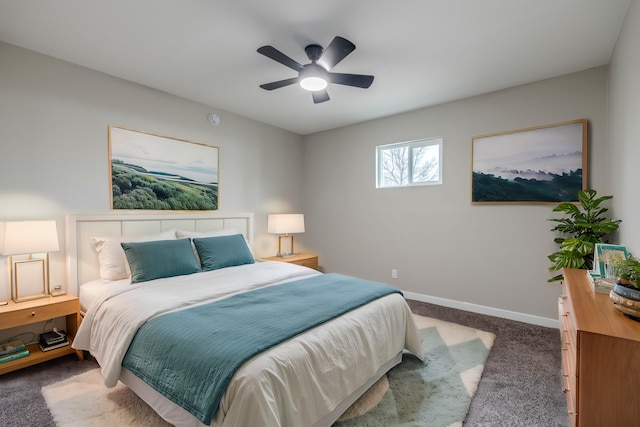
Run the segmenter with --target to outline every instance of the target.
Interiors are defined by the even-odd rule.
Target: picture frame
[[[481,135],[472,137],[471,186],[471,204],[524,204],[574,202],[578,202],[578,192],[587,188],[587,118],[570,121],[503,132]]]
[[[48,277],[45,259],[35,258],[37,259],[31,259],[17,260],[13,261],[12,282],[12,299],[16,302],[20,302],[47,297]]]
[[[108,129],[109,151],[109,180],[111,184],[110,199],[111,209],[194,211],[206,211],[217,210],[219,205],[219,147],[129,129],[110,125]]]
[[[625,259],[629,257],[629,253],[625,245],[603,244],[596,244],[594,251],[594,259],[592,275],[597,276],[607,276],[606,271],[606,267],[611,256],[620,256]]]

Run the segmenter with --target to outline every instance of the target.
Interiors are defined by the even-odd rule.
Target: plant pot
[[[621,284],[615,284],[610,294],[610,298],[613,303],[615,308],[622,312],[626,316],[636,321],[640,321],[640,290],[633,287],[626,286]]]
[[[636,288],[629,284],[627,285],[618,283],[614,285],[613,290],[616,293],[627,298],[640,301],[640,289]]]

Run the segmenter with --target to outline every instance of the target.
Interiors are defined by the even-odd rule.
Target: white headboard
[[[69,293],[77,295],[81,284],[99,278],[99,269],[97,253],[90,240],[91,237],[100,237],[137,236],[157,233],[174,228],[189,231],[212,231],[232,228],[243,234],[248,240],[252,248],[254,243],[254,236],[253,213],[155,213],[151,214],[125,213],[66,215],[67,276]]]

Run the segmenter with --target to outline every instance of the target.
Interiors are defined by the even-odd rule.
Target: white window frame
[[[376,188],[402,188],[416,186],[442,185],[443,157],[443,137],[433,137],[421,139],[383,145],[376,147]],[[383,166],[384,168],[383,157],[383,151],[390,149],[404,148],[402,147],[408,147],[408,183],[404,185],[382,185],[382,180],[384,175]],[[435,146],[438,145],[438,180],[428,181],[413,182],[413,149],[417,147],[426,146]]]

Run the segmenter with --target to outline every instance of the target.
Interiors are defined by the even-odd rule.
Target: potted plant
[[[564,268],[593,269],[593,254],[596,243],[606,243],[602,238],[610,233],[618,230],[620,221],[608,219],[604,214],[609,210],[600,204],[613,198],[613,196],[604,196],[598,197],[595,189],[579,190],[578,196],[579,204],[568,202],[563,202],[553,209],[553,212],[562,212],[566,216],[562,218],[552,218],[547,220],[557,222],[555,227],[550,231],[560,232],[563,236],[554,238],[554,242],[560,245],[559,250],[548,256],[553,265],[548,269],[552,272],[558,271]],[[561,280],[563,274],[559,274],[547,280],[551,282]]]
[[[610,294],[610,298],[616,308],[626,315],[636,320],[640,319],[640,259],[630,255],[626,258],[617,258],[611,261],[615,268],[615,273],[618,279]]]
[[[640,260],[632,255],[629,255],[626,259],[620,256],[613,258],[609,261],[615,268],[615,274],[618,279],[620,284],[640,289]]]

